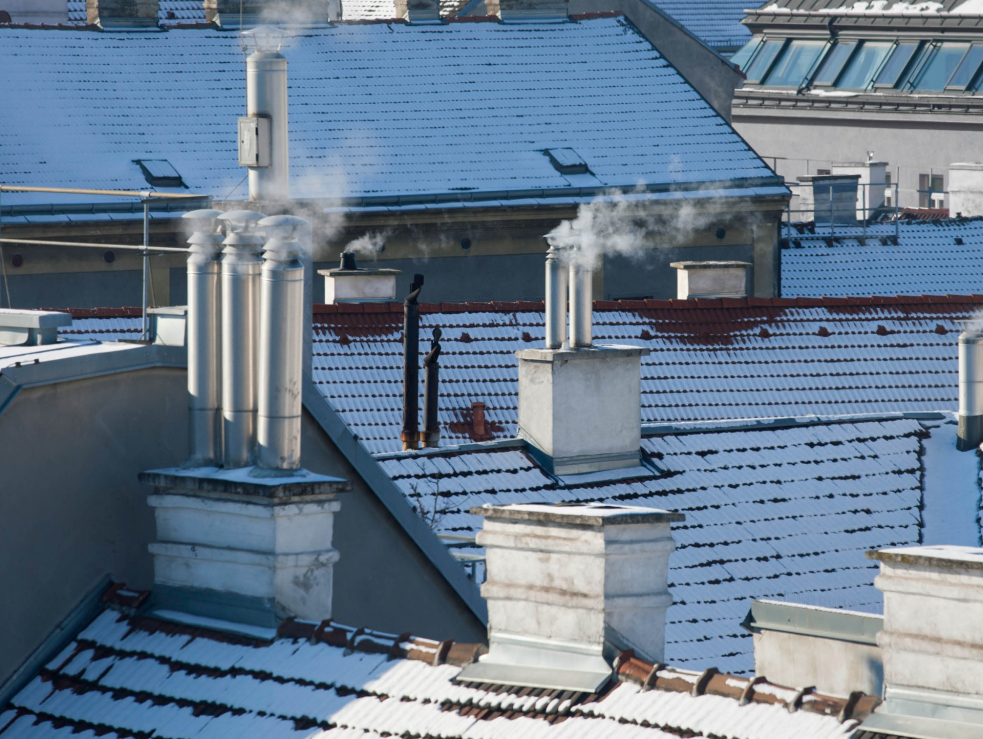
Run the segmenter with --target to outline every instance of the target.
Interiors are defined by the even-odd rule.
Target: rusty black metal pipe
[[[420,435],[421,447],[438,447],[440,435],[438,416],[439,368],[438,360],[441,352],[441,347],[439,343],[442,334],[442,330],[438,327],[433,330],[433,335],[430,352],[425,356],[424,363],[425,378],[424,383],[424,430]]]
[[[404,326],[403,421],[401,438],[404,451],[418,448],[419,424],[419,309],[417,299],[424,283],[423,275],[415,274],[410,292],[404,301]]]

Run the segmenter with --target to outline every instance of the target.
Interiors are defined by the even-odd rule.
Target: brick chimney
[[[159,0],[86,0],[87,23],[97,25],[107,30],[116,29],[155,28],[158,24]]]
[[[486,548],[487,579],[480,590],[488,605],[489,653],[462,671],[458,679],[470,683],[485,683],[596,692],[612,677],[612,663],[619,653],[632,648],[640,657],[660,663],[664,656],[665,614],[673,599],[668,590],[668,559],[675,547],[669,524],[685,520],[683,514],[648,508],[598,504],[576,505],[524,504],[473,508],[470,513],[486,518],[476,543]]]

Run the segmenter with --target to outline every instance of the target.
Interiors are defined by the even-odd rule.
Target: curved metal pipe
[[[546,332],[545,343],[546,349],[561,349],[566,338],[567,309],[569,268],[561,262],[559,250],[551,245],[546,258],[545,315]]]

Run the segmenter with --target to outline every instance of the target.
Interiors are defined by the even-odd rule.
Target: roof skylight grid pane
[[[908,67],[920,45],[920,42],[904,42],[898,44],[878,75],[875,81],[875,87],[895,87],[902,75]]]
[[[732,56],[730,62],[743,71],[749,60],[761,44],[763,39],[760,37],[753,37],[750,41]]]
[[[790,43],[774,66],[765,83],[770,86],[791,87],[797,87],[802,83],[820,55],[825,45],[824,41],[804,41],[798,40]]]
[[[759,83],[768,72],[771,67],[773,62],[786,43],[785,39],[774,41],[766,41],[750,65],[747,71],[747,82],[752,83]]]
[[[944,43],[939,46],[918,77],[913,86],[915,90],[924,91],[943,91],[950,79],[969,49],[969,43]]]
[[[965,90],[971,85],[977,74],[983,61],[983,45],[973,45],[966,54],[961,62],[946,85],[947,89]]]
[[[837,78],[857,46],[857,42],[840,42],[835,45],[826,56],[824,61],[813,81],[813,84],[820,85],[830,85],[834,84]]]
[[[871,82],[887,55],[894,46],[893,42],[864,42],[837,83],[836,87],[846,89],[865,89]]]

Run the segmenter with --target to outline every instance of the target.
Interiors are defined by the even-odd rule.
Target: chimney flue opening
[[[356,256],[354,252],[346,251],[341,254],[339,268],[343,270],[354,271],[358,269],[356,261]]]

